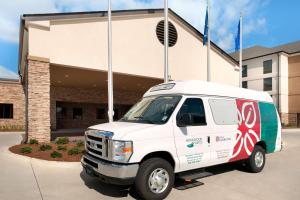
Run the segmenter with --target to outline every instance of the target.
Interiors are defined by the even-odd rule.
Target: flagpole
[[[113,83],[112,64],[112,23],[111,4],[111,0],[108,0],[108,116],[109,122],[113,122],[113,117],[114,113],[113,108]]]
[[[169,39],[168,16],[168,0],[164,0],[164,42],[165,40],[164,45],[164,81],[166,84],[169,80],[169,76],[168,61],[168,55]]]
[[[242,13],[241,11],[240,18],[240,37],[239,39],[241,40],[239,41],[240,43],[239,61],[239,66],[240,70],[239,77],[240,82],[239,84],[241,88],[242,86],[242,53],[243,45],[243,41],[242,34],[243,36],[243,31],[242,27],[243,28],[242,24],[243,22]]]
[[[207,41],[208,39],[207,43],[208,41],[207,48],[207,81],[210,82],[211,80],[211,75],[210,60],[210,0],[207,0],[207,5],[208,21],[208,26]]]

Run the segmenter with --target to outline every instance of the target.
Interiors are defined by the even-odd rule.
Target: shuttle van
[[[205,176],[205,168],[215,165],[239,161],[243,161],[250,172],[257,173],[262,171],[266,162],[265,154],[281,151],[281,123],[275,106],[272,99],[268,93],[200,81],[178,81],[158,85],[151,88],[144,94],[143,98],[130,109],[121,120],[112,123],[108,123],[92,126],[85,133],[85,141],[86,153],[82,158],[82,164],[87,173],[98,178],[104,182],[114,184],[133,185],[142,199],[164,199],[170,192],[173,187],[175,178],[194,180]]]

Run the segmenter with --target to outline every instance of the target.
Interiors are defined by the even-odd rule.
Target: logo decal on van
[[[185,145],[189,148],[193,148],[193,147],[201,145],[203,141],[202,142],[202,138],[188,138],[190,139],[186,139],[186,142],[189,144]]]
[[[260,115],[258,106],[257,102],[248,100],[243,100],[237,99],[236,102],[237,106],[238,122],[238,127],[235,144],[234,146],[233,153],[231,157],[230,161],[233,161],[248,158],[251,154],[254,148],[254,146],[260,139]]]

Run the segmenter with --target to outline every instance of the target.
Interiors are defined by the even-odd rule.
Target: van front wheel
[[[257,173],[262,171],[265,165],[265,150],[260,146],[256,145],[251,155],[248,160],[248,168],[250,172]]]
[[[139,196],[144,199],[150,199],[157,200],[164,199],[169,194],[173,187],[174,183],[174,170],[170,163],[163,159],[159,158],[151,158],[141,163],[135,182],[135,188]]]

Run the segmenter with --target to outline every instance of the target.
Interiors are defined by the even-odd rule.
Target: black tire
[[[149,200],[160,200],[166,198],[171,191],[174,185],[174,181],[175,177],[173,168],[169,162],[163,159],[159,158],[151,158],[141,163],[139,170],[137,174],[134,186],[137,193],[142,199]],[[160,193],[155,193],[151,191],[149,184],[149,179],[150,175],[157,169],[162,169],[166,170],[169,176],[169,182],[165,190]]]
[[[265,154],[265,150],[260,146],[256,145],[254,148],[253,152],[252,153],[247,162],[247,167],[250,172],[254,173],[258,173],[262,171],[265,165],[266,159]],[[258,165],[256,161],[255,163],[255,157],[257,154],[261,154],[263,159],[262,162],[262,164]]]

